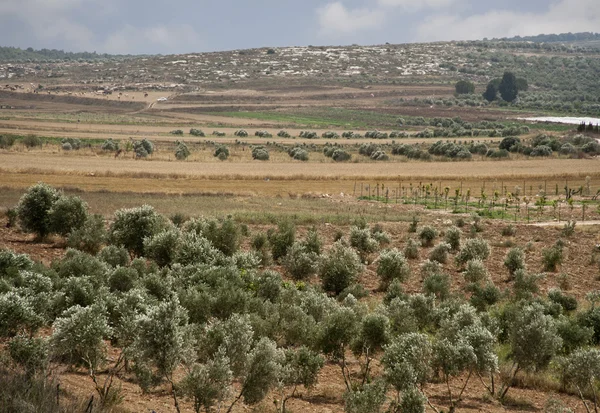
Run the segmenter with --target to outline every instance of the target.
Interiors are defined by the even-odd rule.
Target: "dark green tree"
[[[483,97],[490,102],[494,101],[496,99],[501,79],[492,79],[488,84],[486,90],[483,94]]]
[[[517,79],[515,75],[511,72],[505,72],[498,88],[498,90],[503,100],[507,102],[512,102],[517,98],[519,90],[517,86]]]
[[[455,89],[457,94],[470,94],[474,93],[475,89],[475,86],[473,82],[466,80],[459,80],[455,85]]]

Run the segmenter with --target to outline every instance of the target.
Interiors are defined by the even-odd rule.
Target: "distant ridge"
[[[95,60],[118,59],[122,59],[135,57],[131,55],[121,55],[99,54],[95,52],[66,52],[62,50],[48,49],[35,50],[32,48],[23,49],[15,47],[4,47],[0,46],[0,61],[39,61],[58,60],[62,61],[79,60]]]
[[[26,49],[22,49],[17,47],[4,46],[0,46],[0,62],[43,62],[48,61],[107,60],[121,60],[139,57],[160,56],[159,54],[155,55],[116,55],[103,53],[89,52],[66,52],[62,50],[52,49],[45,49],[36,50],[30,47]],[[586,32],[572,33],[553,34],[542,34],[534,36],[519,36],[489,39],[485,38],[476,42],[521,42],[544,43],[577,42],[600,42],[600,33]],[[467,44],[473,41],[462,41],[461,44]]]
[[[542,34],[534,36],[518,36],[507,38],[495,38],[491,40],[522,42],[523,41],[541,43],[566,42],[585,41],[593,41],[600,40],[600,33],[586,32],[573,33],[569,32],[570,33],[552,34]]]

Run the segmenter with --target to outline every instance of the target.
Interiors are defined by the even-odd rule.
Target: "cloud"
[[[459,15],[441,15],[433,16],[427,19],[417,27],[416,41],[465,40],[481,39],[485,37],[491,38],[510,37],[518,35],[522,36],[553,33],[597,31],[600,26],[600,3],[596,0],[560,0],[541,13],[524,13],[516,11],[502,10],[492,10],[485,13],[463,17]]]
[[[355,32],[361,30],[367,30],[380,27],[385,22],[385,14],[382,10],[376,9],[361,8],[351,9],[346,8],[341,2],[337,1],[326,5],[317,9],[317,13],[320,29],[323,34],[343,35]]]
[[[460,1],[461,0],[422,0],[418,1],[410,0],[378,0],[378,4],[385,7],[399,7],[403,9],[408,12],[416,12],[420,10],[427,9],[438,9],[448,7]]]
[[[192,26],[185,24],[178,25],[159,25],[151,27],[146,27],[138,28],[131,25],[126,25],[121,29],[109,35],[102,46],[101,50],[108,53],[120,54],[149,53],[178,53],[191,52],[199,50],[202,42],[200,37]]]

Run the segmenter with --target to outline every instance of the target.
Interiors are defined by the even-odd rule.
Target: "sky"
[[[401,43],[476,39],[585,31],[600,32],[600,0],[482,0],[476,1],[456,0],[204,0],[0,0],[0,46],[44,48],[117,54],[170,54],[266,47]]]

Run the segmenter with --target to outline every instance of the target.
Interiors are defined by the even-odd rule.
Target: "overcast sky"
[[[600,31],[600,0],[414,0],[99,0],[0,0],[0,45],[7,46],[62,49],[66,51],[96,51],[100,53],[163,54],[212,51],[271,46],[289,46],[399,43],[429,41],[459,40],[569,32]]]

